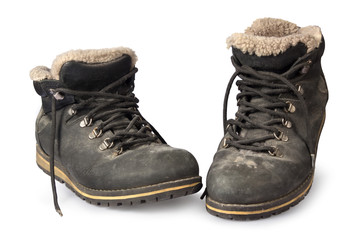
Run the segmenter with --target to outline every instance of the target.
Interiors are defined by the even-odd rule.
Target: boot
[[[280,19],[265,18],[256,20],[244,33],[236,33],[230,36],[227,40],[228,47],[232,47],[233,56],[231,58],[235,71],[230,80],[225,94],[223,118],[224,126],[224,134],[207,175],[206,206],[208,212],[219,217],[239,220],[264,218],[284,211],[295,205],[303,199],[308,192],[313,182],[316,155],[318,142],[325,118],[325,108],[328,98],[328,92],[320,61],[324,50],[325,43],[320,28],[316,26],[310,26],[301,28],[294,24]],[[239,92],[236,97],[238,109],[234,119],[227,119],[227,106],[229,93],[234,80],[239,77],[236,82]]]
[[[202,185],[197,161],[190,153],[184,150],[170,147],[155,129],[140,113],[138,109],[138,100],[133,93],[137,58],[134,52],[130,48],[118,47],[120,48],[93,50],[73,50],[59,55],[54,61],[51,69],[41,66],[34,68],[30,73],[36,92],[41,96],[42,106],[36,121],[36,161],[39,167],[51,177],[55,209],[58,213],[62,215],[57,199],[55,179],[65,184],[81,198],[92,204],[109,206],[130,205],[151,202],[183,196],[199,191]]]

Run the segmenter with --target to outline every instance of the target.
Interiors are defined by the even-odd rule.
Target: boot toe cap
[[[241,154],[237,151],[236,153],[228,150],[218,152],[207,176],[207,186],[208,196],[212,199],[221,203],[230,204],[250,204],[261,203],[277,199],[289,193],[298,187],[306,178],[311,169],[295,161],[274,159],[264,154],[258,154],[250,156],[246,154]]]
[[[97,189],[113,190],[114,189],[128,189],[147,186],[198,176],[199,174],[199,169],[197,161],[192,154],[185,150],[181,149],[173,148],[167,145],[149,145],[147,146],[143,146],[136,149],[127,151],[109,161],[109,160],[100,163],[96,165],[89,171],[87,185],[92,188]]]

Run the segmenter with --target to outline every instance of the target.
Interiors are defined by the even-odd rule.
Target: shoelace
[[[51,118],[52,120],[51,142],[50,157],[50,172],[54,206],[56,211],[62,216],[62,212],[59,206],[58,202],[55,182],[54,159],[56,124],[56,101],[63,99],[65,94],[69,94],[78,97],[80,101],[69,109],[69,114],[72,116],[83,109],[89,110],[84,118],[80,123],[80,127],[86,127],[91,125],[98,120],[102,120],[100,124],[93,129],[89,136],[90,139],[99,137],[107,131],[111,130],[114,132],[114,136],[104,139],[103,143],[99,146],[99,150],[105,150],[113,147],[118,155],[127,149],[136,146],[156,142],[166,143],[165,141],[152,125],[144,119],[138,110],[138,100],[133,93],[124,95],[116,93],[116,89],[120,87],[138,71],[135,67],[131,72],[99,91],[80,91],[63,88],[52,89],[50,90],[53,95],[52,100]]]
[[[284,101],[278,98],[280,94],[293,93],[300,102],[300,106],[304,109],[305,119],[308,119],[308,113],[305,101],[302,95],[302,91],[301,87],[296,87],[291,81],[295,81],[308,71],[311,61],[300,61],[308,56],[307,55],[295,62],[289,70],[281,74],[265,71],[258,71],[246,65],[242,66],[238,64],[236,59],[232,57],[232,63],[236,70],[230,79],[225,93],[223,113],[224,134],[228,133],[232,137],[224,139],[224,147],[232,146],[238,149],[242,149],[262,152],[266,151],[275,156],[279,152],[275,147],[262,145],[260,143],[270,139],[275,139],[287,141],[288,137],[276,127],[281,124],[287,127],[291,127],[291,122],[286,117],[286,112],[295,112],[295,106],[289,101]],[[237,76],[241,77],[236,83],[240,92],[237,97],[239,109],[236,113],[236,118],[227,120],[227,107],[229,94],[234,81]],[[240,136],[241,129],[262,129],[269,133],[256,138],[244,137]],[[248,114],[253,114],[257,112],[261,112],[273,116],[270,120],[263,122],[256,120],[256,118],[250,118]],[[249,101],[254,98],[263,98],[267,102],[263,104],[255,104]],[[289,77],[295,75],[290,81]],[[300,70],[302,74],[297,74]]]
[[[281,74],[265,71],[258,71],[246,65],[240,66],[233,55],[231,58],[232,63],[236,70],[230,79],[226,89],[223,106],[223,120],[224,136],[227,132],[232,137],[224,139],[223,143],[223,147],[234,147],[238,149],[242,149],[260,152],[267,152],[274,156],[280,156],[281,154],[278,149],[272,146],[261,145],[261,142],[271,139],[275,139],[287,141],[287,136],[276,127],[281,124],[287,127],[291,127],[291,122],[286,117],[286,112],[295,112],[295,106],[289,101],[283,101],[278,98],[280,94],[293,93],[300,102],[301,107],[304,109],[305,119],[308,120],[308,112],[305,101],[302,95],[302,91],[301,86],[296,87],[292,82],[296,82],[300,78],[307,73],[311,64],[311,60],[306,61],[312,53],[309,53],[298,59],[286,72]],[[238,102],[237,103],[239,108],[235,115],[235,119],[227,119],[227,110],[229,94],[234,82],[237,77],[241,78],[236,83],[240,92],[236,97]],[[263,129],[269,133],[257,138],[243,137],[240,136],[241,129]],[[249,114],[258,112],[266,113],[276,117],[264,122],[258,121],[249,117]],[[256,97],[266,99],[268,103],[260,105],[250,102],[251,99]],[[206,187],[200,198],[203,199],[207,194],[207,189]],[[311,138],[304,140],[311,145]],[[289,78],[295,74],[295,78]],[[278,110],[283,108],[283,112]],[[300,71],[300,75],[296,73]]]

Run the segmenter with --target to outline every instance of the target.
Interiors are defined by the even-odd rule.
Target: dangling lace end
[[[63,215],[61,209],[59,208],[60,209],[56,209],[56,211],[62,218]]]
[[[53,188],[53,196],[54,206],[57,213],[58,213],[62,218],[63,214],[58,203],[56,190],[55,183],[56,182],[52,182],[53,185],[54,183],[52,190]]]
[[[51,137],[52,143],[50,151],[50,161],[49,159],[50,167],[50,177],[52,190],[53,196],[54,206],[57,213],[61,216],[63,216],[62,212],[58,204],[56,187],[55,178],[55,162],[54,158],[55,154],[55,148],[56,128],[56,100],[55,94],[52,100],[52,106],[51,111],[52,109],[51,115],[52,119],[51,130]]]
[[[203,193],[200,198],[202,201],[205,197],[206,195],[207,197],[207,189],[206,187]]]
[[[61,216],[63,216],[62,212],[59,206],[57,198],[56,184],[55,182],[54,165],[54,161],[52,158],[50,162],[51,168],[51,172],[50,170],[51,177],[51,181],[53,197],[54,205],[56,212]]]

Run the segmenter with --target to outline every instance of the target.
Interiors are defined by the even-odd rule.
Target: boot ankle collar
[[[245,33],[235,33],[228,37],[226,42],[228,47],[234,47],[240,50],[245,54],[260,56],[276,56],[284,52],[291,47],[295,46],[299,43],[303,43],[307,48],[307,52],[310,52],[319,47],[322,37],[321,29],[317,26],[309,26],[301,28],[295,24],[284,20],[271,18],[256,19],[251,26],[245,30]]]
[[[47,79],[59,80],[59,74],[62,67],[66,62],[73,61],[88,63],[105,63],[116,59],[126,54],[131,57],[132,65],[132,69],[137,61],[137,57],[135,53],[132,49],[124,47],[118,47],[116,48],[96,49],[80,50],[82,49],[68,51],[57,56],[53,62],[51,69],[44,66],[38,66],[31,70],[30,74],[30,78],[34,81],[39,81]]]

